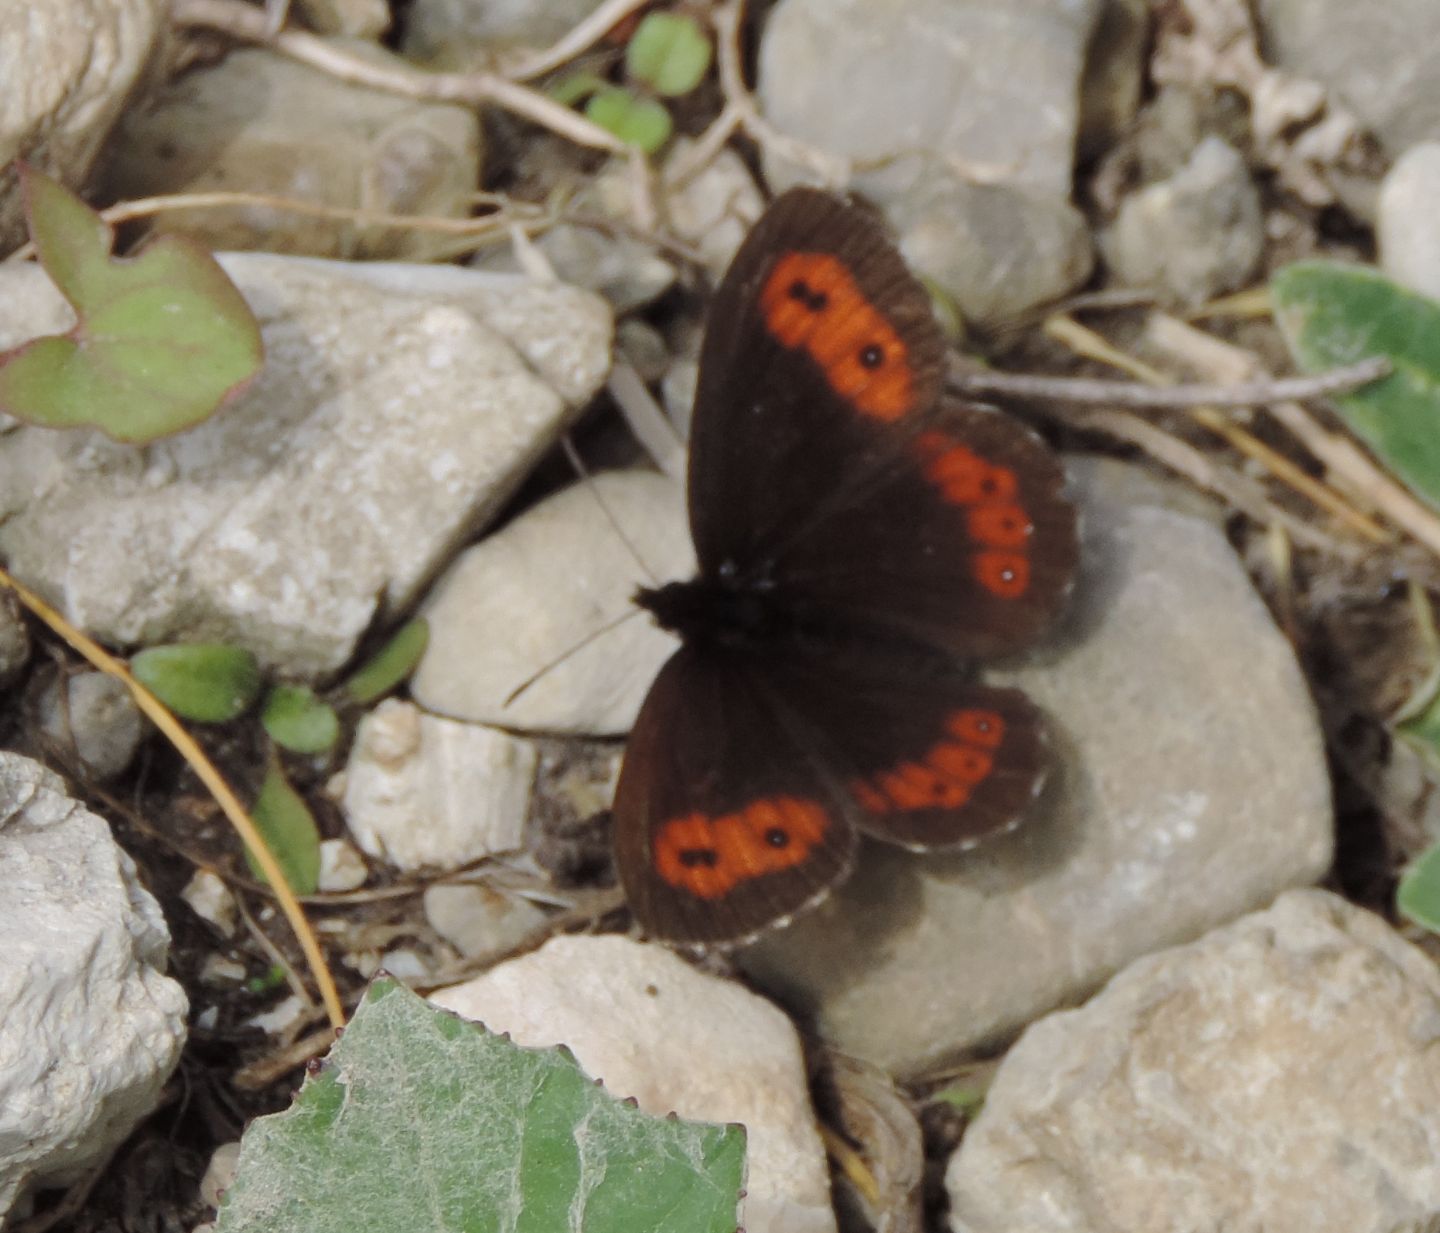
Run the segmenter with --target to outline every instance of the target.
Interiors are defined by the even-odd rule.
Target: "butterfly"
[[[1038,793],[1048,767],[1044,719],[1022,692],[976,684],[966,665],[1026,648],[1055,620],[1072,585],[1078,558],[1076,518],[1057,458],[1031,431],[992,410],[942,399],[945,346],[928,294],[867,209],[826,193],[800,187],[781,195],[747,235],[714,297],[702,345],[688,463],[688,513],[699,569],[694,579],[639,591],[635,601],[682,640],[644,700],[628,743],[613,805],[615,861],[630,908],[646,935],[677,945],[727,945],[746,941],[815,904],[853,869],[861,833],[917,850],[962,848],[1017,825]]]

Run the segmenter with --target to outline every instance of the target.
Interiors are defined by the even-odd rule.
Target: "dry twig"
[[[272,34],[265,13],[235,0],[172,0],[171,17],[179,25],[205,28],[247,42],[267,47],[336,78],[410,98],[478,106],[495,104],[578,144],[616,154],[626,154],[629,148],[611,133],[542,94],[496,72],[449,73],[424,71],[401,64],[376,64],[331,41],[303,31],[285,30]]]

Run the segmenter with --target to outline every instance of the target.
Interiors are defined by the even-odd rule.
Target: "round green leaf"
[[[586,117],[626,143],[637,147],[647,154],[654,153],[668,140],[674,125],[664,105],[652,99],[643,99],[622,88],[610,86],[592,95],[585,108]]]
[[[232,720],[244,712],[257,698],[261,685],[260,671],[254,657],[248,650],[221,644],[186,644],[151,647],[139,652],[130,661],[131,672],[175,713],[188,720],[216,723]]]
[[[339,735],[339,721],[334,710],[316,696],[313,690],[304,685],[278,685],[272,689],[265,702],[261,718],[265,730],[277,744],[296,753],[305,754],[323,753],[333,747]]]
[[[626,69],[631,78],[645,83],[662,96],[676,97],[692,91],[706,75],[712,56],[712,45],[697,23],[688,16],[664,12],[652,12],[643,19],[626,48]]]

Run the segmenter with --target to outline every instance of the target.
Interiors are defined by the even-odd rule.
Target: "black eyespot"
[[[765,833],[765,840],[768,845],[775,848],[786,848],[791,839],[786,831],[778,827],[771,827]]]
[[[863,368],[876,369],[883,363],[885,358],[883,349],[878,344],[871,344],[860,350],[859,361]]]
[[[691,848],[681,850],[678,856],[681,865],[687,868],[695,868],[699,867],[712,868],[718,864],[718,854],[714,848]]]

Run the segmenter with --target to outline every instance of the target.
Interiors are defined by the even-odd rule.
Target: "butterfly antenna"
[[[564,434],[561,439],[561,446],[571,466],[586,484],[606,520],[641,572],[652,586],[657,584],[657,579],[630,538],[626,534],[595,483],[591,474],[577,451],[569,434]]]
[[[577,642],[569,647],[558,656],[541,666],[507,696],[502,705],[507,708],[545,675],[582,650],[597,639],[633,617],[641,615],[643,610],[637,607],[633,607],[587,634]]]

